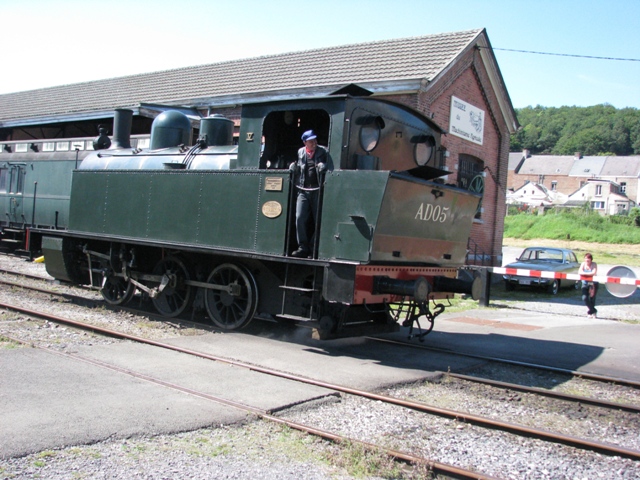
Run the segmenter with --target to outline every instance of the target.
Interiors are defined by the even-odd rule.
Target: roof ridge
[[[277,58],[284,58],[308,54],[352,49],[376,45],[389,45],[405,43],[409,41],[416,41],[441,37],[442,38],[460,36],[474,33],[474,37],[484,30],[480,28],[460,31],[456,32],[447,32],[417,36],[415,36],[355,43],[295,51],[229,60],[167,69],[98,79],[52,86],[15,92],[0,94],[0,97],[25,94],[37,91],[44,92],[48,90],[65,88],[66,87],[80,87],[105,82],[124,79],[137,79],[160,74],[194,71],[214,66],[221,66],[238,64],[246,62],[259,61]]]

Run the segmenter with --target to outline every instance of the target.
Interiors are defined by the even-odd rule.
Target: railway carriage
[[[69,207],[72,173],[94,149],[94,143],[98,148],[111,145],[111,140],[104,130],[99,138],[79,137],[75,138],[40,139],[5,141],[0,141],[0,246],[7,251],[36,254],[40,251],[40,235],[30,235],[32,229],[63,230],[68,227]],[[134,146],[148,144],[149,135],[137,135],[131,138],[131,142]]]
[[[167,111],[153,121],[149,149],[131,149],[126,138],[119,138],[114,147],[89,153],[72,176],[67,230],[34,229],[40,238],[48,272],[57,279],[99,286],[107,303],[126,304],[136,292],[150,298],[159,313],[171,318],[197,308],[205,311],[214,324],[226,330],[240,329],[254,318],[293,322],[314,328],[321,339],[397,330],[400,324],[411,326],[422,316],[431,322],[445,307],[436,301],[457,292],[477,294],[478,284],[455,278],[465,260],[468,237],[480,196],[439,180],[448,173],[439,166],[442,131],[432,120],[405,106],[367,97],[335,96],[243,105],[238,145],[232,141],[233,122],[217,115],[202,119],[197,142],[190,147],[191,122],[178,111]],[[295,248],[295,189],[288,167],[302,145],[300,133],[313,128],[321,145],[326,145],[335,168],[322,177],[318,222],[308,227],[315,240],[311,258],[299,259],[289,255]],[[116,124],[131,124],[126,111],[117,112]]]
[[[40,245],[32,245],[29,236],[31,227],[66,228],[68,221],[68,211],[72,172],[79,164],[87,153],[83,150],[69,151],[68,145],[74,141],[58,142],[67,145],[67,150],[55,150],[55,142],[4,142],[0,156],[0,237],[0,243],[5,249],[23,251],[38,250]],[[50,148],[51,152],[45,151]]]

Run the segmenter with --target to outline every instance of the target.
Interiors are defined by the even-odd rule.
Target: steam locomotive
[[[478,295],[479,283],[459,279],[456,274],[465,261],[467,241],[480,196],[440,181],[446,173],[439,165],[442,130],[429,118],[403,105],[369,97],[335,96],[245,104],[242,109],[238,143],[234,146],[232,121],[217,114],[201,119],[198,139],[193,143],[191,121],[179,111],[165,111],[154,120],[148,148],[133,148],[130,133],[132,112],[116,110],[113,141],[101,134],[70,175],[68,214],[56,213],[56,225],[34,221],[29,240],[42,249],[48,273],[59,280],[97,286],[108,304],[125,305],[136,293],[150,299],[159,313],[171,318],[196,309],[205,312],[215,326],[228,331],[243,328],[254,318],[290,322],[313,328],[319,339],[394,331],[401,325],[412,327],[424,317],[432,329],[434,318],[445,309],[437,300],[458,293]],[[290,256],[295,247],[295,187],[288,166],[296,160],[303,131],[314,129],[320,145],[325,145],[335,167],[323,175],[316,222],[307,226],[315,242],[309,259]]]

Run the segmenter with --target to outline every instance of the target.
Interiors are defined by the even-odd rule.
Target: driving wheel
[[[223,290],[212,288],[206,289],[205,298],[205,305],[210,318],[215,325],[226,330],[233,330],[241,328],[248,324],[253,317],[257,308],[258,296],[257,286],[254,276],[246,268],[232,264],[222,264],[215,268],[209,276],[207,282],[222,287],[227,287]]]
[[[116,276],[111,272],[106,277],[103,286],[100,291],[105,301],[112,305],[122,305],[127,303],[132,298],[135,291],[134,285],[130,282],[122,277]]]
[[[183,262],[176,257],[169,256],[163,259],[154,267],[153,274],[162,276],[161,286],[161,290],[157,296],[152,299],[154,306],[161,315],[169,317],[174,317],[180,315],[188,305],[191,299],[191,286],[186,283],[190,280],[187,268]],[[166,285],[162,289],[162,282]]]

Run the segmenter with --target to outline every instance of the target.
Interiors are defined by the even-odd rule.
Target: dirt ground
[[[523,247],[538,245],[542,245],[551,247],[566,248],[582,251],[589,251],[595,254],[600,252],[604,252],[611,254],[640,255],[640,244],[607,244],[566,240],[535,239],[529,240],[525,240],[505,237],[503,240],[503,246],[518,247]]]

